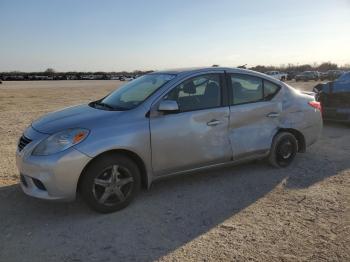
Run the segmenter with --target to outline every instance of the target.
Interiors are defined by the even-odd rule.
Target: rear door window
[[[241,74],[233,74],[230,76],[231,84],[231,100],[229,104],[234,105],[257,102],[263,100],[263,81],[261,78],[253,76]]]

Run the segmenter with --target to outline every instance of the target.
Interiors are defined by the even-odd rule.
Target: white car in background
[[[264,73],[270,76],[279,80],[284,81],[287,79],[287,73],[285,73],[277,71],[269,71]]]
[[[121,81],[131,81],[135,79],[134,77],[130,76],[123,76],[118,79]]]

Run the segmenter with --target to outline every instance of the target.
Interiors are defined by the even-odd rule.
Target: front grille
[[[32,140],[28,138],[23,135],[20,139],[18,145],[18,150],[21,151],[22,151],[24,147],[32,141]]]

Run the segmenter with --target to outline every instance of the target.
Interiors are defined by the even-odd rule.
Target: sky
[[[125,1],[93,0],[0,0],[0,71],[42,71],[48,68],[53,68],[57,71],[112,71],[155,70],[180,67],[220,65],[225,66],[237,66],[246,64],[250,67],[260,64],[267,65],[318,63],[329,61],[341,64],[350,64],[350,0],[231,0],[131,0]]]

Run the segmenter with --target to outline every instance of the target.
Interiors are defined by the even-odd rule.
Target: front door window
[[[165,99],[170,100],[174,100],[178,103],[180,112],[184,112],[205,109],[213,108],[221,106],[221,95],[220,74],[208,74],[195,77],[185,81],[168,93]]]

